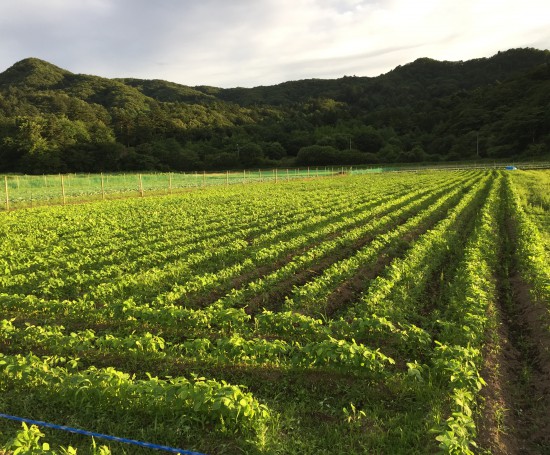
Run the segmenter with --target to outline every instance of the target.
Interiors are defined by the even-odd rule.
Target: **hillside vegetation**
[[[224,89],[204,86],[191,87],[161,80],[111,79],[72,73],[42,60],[31,58],[20,61],[0,74],[0,172],[40,173],[73,171],[168,170],[229,169],[284,165],[374,164],[379,163],[477,159],[533,158],[547,154],[550,146],[550,52],[536,49],[512,49],[490,57],[461,62],[443,62],[422,58],[374,78],[349,76],[332,80],[313,79],[287,82],[272,86]]]

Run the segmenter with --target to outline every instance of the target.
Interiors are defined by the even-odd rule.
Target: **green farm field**
[[[0,212],[0,413],[208,454],[433,454],[550,453],[550,250],[549,171],[471,170],[328,176],[306,179],[279,178],[245,185],[208,185],[177,194],[25,208]],[[159,451],[95,439],[50,429],[23,428],[20,423],[0,418],[0,453],[149,454]]]

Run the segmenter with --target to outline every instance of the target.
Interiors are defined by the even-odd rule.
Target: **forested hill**
[[[191,87],[159,80],[111,79],[72,73],[47,62],[33,58],[22,60],[0,74],[0,170],[32,173],[77,171],[233,169],[245,167],[305,165],[364,164],[496,158],[532,158],[547,155],[550,150],[550,52],[533,49],[513,49],[485,58],[461,62],[444,62],[422,58],[374,78],[349,76],[331,80],[313,79],[287,82],[272,86],[224,89],[204,86]]]

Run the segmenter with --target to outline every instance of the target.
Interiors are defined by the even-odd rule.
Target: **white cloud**
[[[160,78],[191,85],[246,86],[273,84],[287,80],[315,77],[331,78],[349,74],[373,76],[420,57],[455,60],[488,56],[507,48],[528,46],[550,48],[550,3],[546,0],[503,1],[477,0],[424,0],[418,3],[405,0],[154,0],[3,0],[0,4],[0,70],[25,57],[36,56],[73,71],[116,77]]]

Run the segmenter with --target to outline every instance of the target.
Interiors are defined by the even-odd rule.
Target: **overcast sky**
[[[93,74],[106,77],[132,77],[150,79],[163,79],[188,85],[209,85],[223,87],[270,85],[285,81],[309,78],[336,78],[344,75],[375,76],[423,56],[442,60],[462,60],[490,56],[501,50],[517,47],[550,48],[550,0],[184,0],[0,0],[0,72],[25,57],[38,57],[75,73]]]

